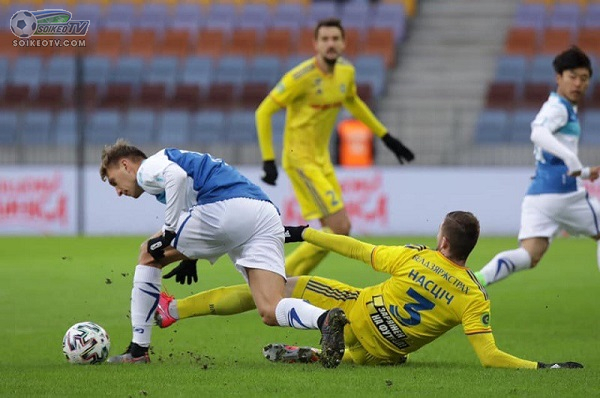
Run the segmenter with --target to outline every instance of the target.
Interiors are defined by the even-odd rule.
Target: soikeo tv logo
[[[10,26],[12,33],[20,39],[27,39],[33,36],[85,36],[89,28],[90,20],[72,20],[72,16],[71,12],[61,9],[45,9],[43,10],[33,11],[21,10],[16,12],[10,19]]]

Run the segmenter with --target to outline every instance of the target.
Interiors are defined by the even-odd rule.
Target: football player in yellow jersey
[[[390,135],[387,130],[358,96],[356,90],[354,67],[341,56],[344,49],[344,30],[339,19],[329,19],[318,22],[314,32],[314,47],[317,55],[299,64],[285,75],[256,110],[256,125],[265,174],[261,180],[274,186],[278,175],[272,139],[271,116],[283,108],[287,109],[283,144],[282,165],[290,180],[305,220],[319,219],[324,229],[337,234],[349,235],[351,224],[343,204],[341,188],[336,178],[328,147],[331,135],[334,129],[337,116],[342,106],[349,110],[355,118],[365,123],[377,136],[381,137],[388,148],[393,151],[401,164],[415,159],[413,153],[398,140]],[[306,242],[286,258],[286,271],[289,276],[308,274],[323,258],[328,252]]]
[[[356,288],[338,281],[314,276],[304,276],[288,278],[285,296],[304,299],[321,308],[342,308],[350,322],[344,329],[346,349],[344,361],[364,365],[404,363],[408,354],[429,343],[457,325],[461,324],[483,366],[511,368],[581,368],[581,364],[575,362],[547,363],[524,360],[505,353],[496,347],[490,324],[490,303],[486,292],[465,263],[479,237],[479,221],[470,212],[454,211],[446,216],[439,229],[436,251],[423,246],[376,246],[345,236],[325,233],[306,227],[286,227],[286,242],[304,241],[366,263],[378,271],[389,273],[391,277],[379,285],[363,288]],[[155,319],[160,327],[167,327],[178,319],[206,315],[229,315],[252,309],[244,304],[249,293],[247,284],[215,289],[179,300],[162,293]],[[312,362],[318,360],[320,352],[310,347],[298,347],[281,344],[269,344],[262,352],[270,361],[293,362]]]

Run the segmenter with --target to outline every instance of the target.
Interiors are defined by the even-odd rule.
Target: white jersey
[[[577,114],[577,108],[567,100],[553,92],[543,105],[530,127],[541,126],[551,131],[557,140],[577,156],[578,153],[578,145],[581,132]],[[568,175],[568,168],[562,159],[536,146],[534,152],[536,163],[536,173],[526,195],[535,195],[551,193],[565,193],[577,191],[579,187],[577,178]]]
[[[165,229],[171,231],[177,231],[180,212],[186,211],[199,204],[206,204],[236,198],[248,198],[266,201],[270,201],[267,195],[256,185],[251,182],[231,166],[220,159],[211,157],[211,155],[168,148],[158,152],[143,161],[137,173],[137,182],[144,191],[155,196],[159,201],[167,206],[165,213]]]

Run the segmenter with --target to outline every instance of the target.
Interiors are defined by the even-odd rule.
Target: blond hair
[[[103,181],[106,181],[107,177],[107,169],[115,164],[120,160],[124,158],[128,158],[132,160],[142,160],[147,158],[145,153],[125,140],[126,139],[119,138],[114,144],[105,146],[102,152],[100,171],[100,175]]]

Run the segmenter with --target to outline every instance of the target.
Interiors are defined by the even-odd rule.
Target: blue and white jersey
[[[577,108],[567,100],[553,92],[543,105],[530,127],[541,126],[551,131],[556,139],[576,155],[578,154],[578,144],[581,132],[580,126],[577,114]],[[526,195],[534,195],[552,193],[566,193],[575,191],[579,189],[577,178],[568,175],[568,168],[562,159],[536,146],[534,152],[536,163],[536,173]]]
[[[214,158],[209,154],[185,151],[168,147],[156,153],[143,161],[137,173],[137,183],[146,192],[153,195],[162,203],[168,205],[165,214],[165,228],[172,231],[176,230],[179,216],[181,212],[189,209],[198,204],[207,204],[234,198],[249,198],[271,202],[267,195],[256,185],[251,182],[234,168],[218,158]]]

